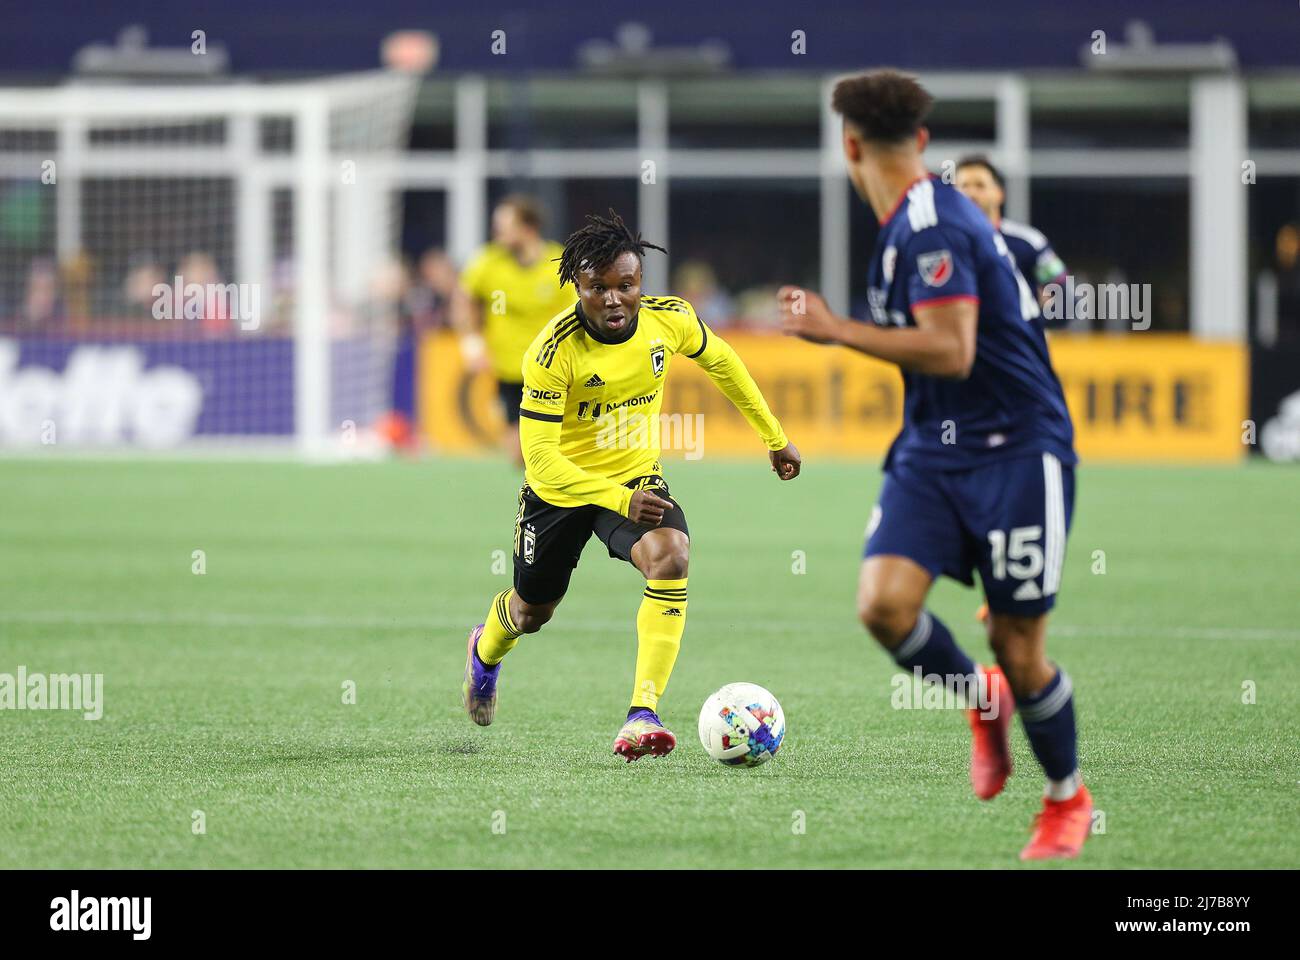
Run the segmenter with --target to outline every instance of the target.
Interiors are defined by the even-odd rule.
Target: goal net
[[[363,449],[370,428],[389,407],[396,315],[404,275],[399,253],[400,208],[392,161],[406,146],[417,80],[384,72],[291,83],[208,86],[69,85],[52,89],[0,90],[0,450],[66,449],[295,450],[309,458]]]

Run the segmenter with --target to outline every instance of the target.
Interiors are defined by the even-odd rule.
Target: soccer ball
[[[753,683],[739,682],[725,685],[705,701],[700,713],[698,729],[701,742],[707,755],[724,764],[735,766],[757,766],[771,759],[780,747],[786,731],[782,708],[774,696],[766,689]]]

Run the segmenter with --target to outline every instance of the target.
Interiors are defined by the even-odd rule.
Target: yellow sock
[[[638,647],[634,689],[631,706],[655,709],[665,690],[679,651],[686,618],[686,578],[670,580],[648,580],[637,617]]]
[[[511,649],[516,645],[519,634],[510,616],[509,602],[514,589],[508,589],[495,596],[485,620],[484,629],[478,641],[477,648],[479,659],[486,665],[490,666],[500,662]]]

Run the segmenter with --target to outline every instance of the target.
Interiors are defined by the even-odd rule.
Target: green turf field
[[[608,753],[630,695],[640,577],[592,541],[553,623],[520,643],[505,665],[496,725],[474,728],[457,703],[467,627],[479,621],[508,569],[518,478],[502,463],[450,461],[314,467],[268,463],[0,462],[0,672],[103,673],[104,718],[54,711],[0,711],[0,867],[1015,867],[1042,785],[1019,725],[1014,732],[1017,772],[999,799],[977,802],[967,784],[968,733],[959,712],[891,709],[891,664],[855,622],[853,596],[862,533],[880,479],[875,464],[810,462],[800,480],[780,485],[758,457],[752,463],[670,462],[667,474],[692,526],[689,626],[662,714],[681,740],[673,756],[624,766]],[[1300,588],[1300,473],[1255,464],[1247,468],[1085,468],[1050,649],[1076,680],[1083,768],[1107,831],[1089,840],[1078,867],[1294,867],[1300,864]],[[765,684],[782,700],[790,732],[776,761],[755,770],[725,768],[705,758],[694,732],[697,708],[715,687],[737,679]],[[985,657],[974,592],[943,582],[932,602],[972,653]],[[192,551],[205,551],[206,574],[192,574]],[[794,550],[805,552],[806,575],[792,574]],[[1094,550],[1105,551],[1106,574],[1092,574]],[[192,833],[193,812],[204,811],[206,834]],[[342,703],[344,682],[356,683],[356,704]],[[1255,704],[1243,704],[1244,682],[1254,682]]]

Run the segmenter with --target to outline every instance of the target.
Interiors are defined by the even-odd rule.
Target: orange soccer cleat
[[[1012,761],[1009,737],[1010,722],[1014,709],[1014,701],[1010,686],[999,667],[979,668],[986,680],[988,711],[975,707],[967,711],[972,734],[970,777],[975,793],[980,799],[988,800],[1000,793],[1012,771]]]
[[[1081,783],[1075,796],[1065,801],[1056,801],[1044,797],[1044,807],[1034,820],[1034,831],[1030,841],[1020,853],[1020,860],[1073,859],[1077,856],[1090,831],[1093,807],[1091,795]]]

